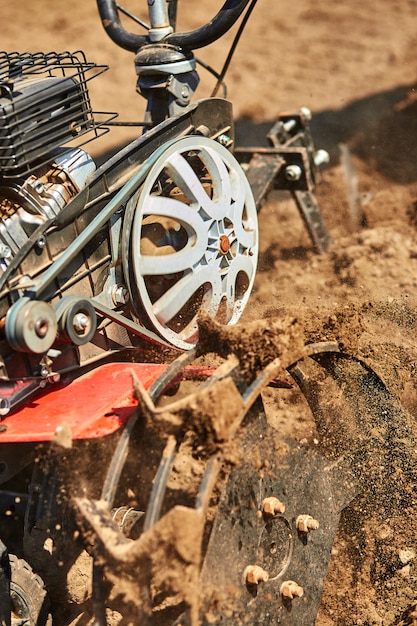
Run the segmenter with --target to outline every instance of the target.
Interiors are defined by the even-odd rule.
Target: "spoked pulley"
[[[194,345],[197,335],[197,316],[202,311],[224,324],[236,323],[245,306],[255,278],[258,250],[257,215],[254,199],[248,182],[238,162],[230,152],[216,141],[202,136],[188,136],[169,146],[151,168],[144,184],[127,205],[123,235],[123,261],[133,307],[140,320],[178,348],[187,349]]]

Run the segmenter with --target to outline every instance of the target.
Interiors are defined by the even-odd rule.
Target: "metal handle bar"
[[[250,0],[226,0],[223,6],[212,20],[207,24],[197,29],[184,33],[173,33],[166,36],[163,41],[189,50],[193,50],[204,47],[217,40],[230,29],[242,13]],[[97,0],[98,9],[104,27],[109,37],[119,46],[129,51],[136,52],[144,45],[150,42],[146,35],[138,35],[127,31],[121,24],[115,0]]]

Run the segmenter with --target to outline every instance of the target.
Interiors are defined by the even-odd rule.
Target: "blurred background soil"
[[[417,0],[346,0],[342,3],[325,0],[259,0],[248,24],[227,75],[228,95],[234,107],[238,145],[260,145],[280,112],[297,111],[302,105],[312,109],[312,131],[316,147],[328,150],[331,160],[324,170],[316,195],[333,242],[326,254],[316,255],[294,203],[282,194],[273,193],[259,215],[261,257],[253,294],[243,318],[247,320],[294,313],[304,321],[308,333],[315,338],[333,338],[328,321],[351,316],[352,309],[362,316],[362,327],[346,334],[345,342],[373,359],[384,372],[387,385],[396,390],[413,415],[417,414],[415,404],[417,273]],[[145,105],[135,91],[133,55],[116,47],[106,36],[100,22],[94,0],[21,0],[14,2],[3,0],[0,8],[2,49],[9,51],[84,50],[88,59],[111,66],[107,73],[91,83],[91,100],[96,111],[117,111],[121,121],[141,120]],[[336,575],[329,579],[317,625],[326,626],[333,624],[413,624],[407,612],[416,600],[412,559],[392,593],[392,607],[378,605],[372,580],[364,574],[365,564],[356,577],[347,565],[346,533],[341,533],[335,548],[339,560],[331,565]],[[273,407],[271,419],[280,431],[300,439],[314,436],[314,425],[303,409],[271,391],[265,402]],[[179,0],[178,30],[189,30],[206,23],[224,3],[217,0]],[[96,159],[136,137],[137,129],[115,129],[90,147]],[[196,55],[220,71],[235,31]],[[201,69],[198,97],[208,97],[214,85],[214,78]],[[123,6],[146,19],[146,2],[126,0]],[[349,152],[356,175],[348,187],[342,150]],[[355,202],[349,204],[348,192],[354,182]],[[140,33],[139,27],[125,19],[127,29]],[[363,547],[372,561],[372,541]],[[401,385],[395,380],[394,371],[402,371]],[[403,538],[415,546],[414,534]],[[403,597],[399,610],[395,595]]]

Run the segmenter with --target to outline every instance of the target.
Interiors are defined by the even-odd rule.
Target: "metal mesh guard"
[[[117,114],[92,112],[87,85],[88,81],[104,72],[109,67],[87,62],[83,52],[78,51],[74,53],[65,52],[61,53],[36,53],[0,52],[0,178],[15,178],[29,173],[49,161],[54,150],[66,144],[78,147],[107,132],[107,125]]]

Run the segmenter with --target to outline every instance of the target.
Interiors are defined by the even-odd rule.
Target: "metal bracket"
[[[298,209],[308,231],[311,240],[317,252],[322,253],[327,250],[331,242],[330,236],[324,223],[322,217],[315,195],[309,191],[293,191],[292,195],[297,205]]]
[[[321,253],[326,251],[330,243],[330,236],[323,221],[318,203],[314,194],[315,185],[319,177],[318,166],[328,160],[328,155],[324,150],[315,151],[308,124],[309,118],[309,111],[302,109],[299,113],[292,115],[281,115],[266,137],[272,146],[265,148],[249,147],[237,148],[234,153],[243,166],[253,191],[257,209],[261,208],[269,192],[273,189],[277,189],[290,192],[295,201],[311,240],[317,252]]]
[[[277,155],[268,155],[267,157],[258,153],[253,155],[245,171],[246,176],[251,187],[257,210],[259,211],[265,202],[268,195],[274,186],[274,182],[285,162],[281,156]]]

